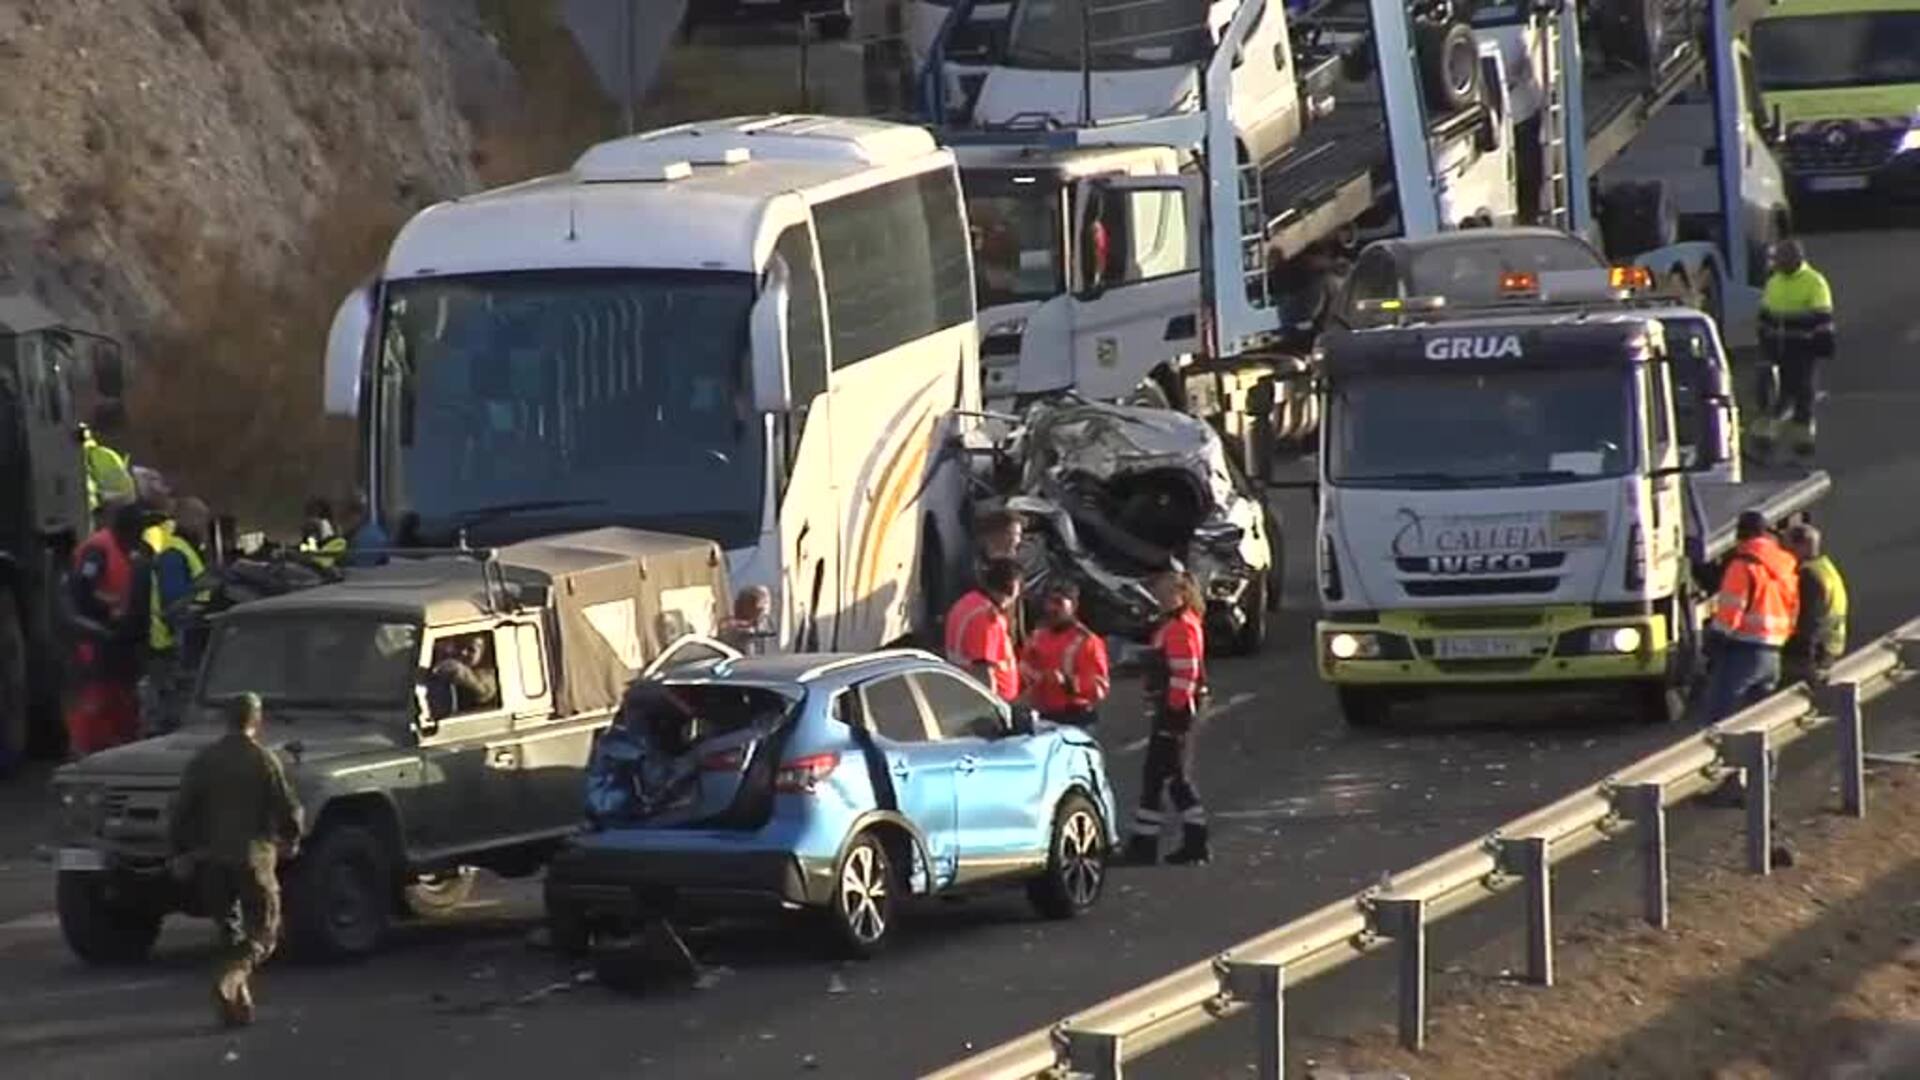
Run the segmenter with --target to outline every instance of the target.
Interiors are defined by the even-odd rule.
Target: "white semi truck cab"
[[[1445,688],[1527,687],[1617,692],[1647,719],[1672,717],[1697,669],[1698,598],[1693,569],[1730,548],[1734,521],[1742,510],[1758,509],[1777,521],[1815,501],[1830,485],[1824,472],[1744,484],[1727,479],[1723,467],[1737,443],[1723,373],[1689,374],[1662,318],[1630,305],[1604,305],[1574,312],[1490,313],[1334,334],[1325,339],[1318,559],[1322,613],[1315,636],[1320,674],[1336,687],[1349,724],[1377,725],[1392,708]],[[1698,422],[1683,428],[1677,382]]]

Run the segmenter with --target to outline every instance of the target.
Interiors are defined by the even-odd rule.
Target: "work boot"
[[[1159,860],[1159,839],[1157,835],[1134,833],[1130,837],[1120,860],[1122,865],[1137,866],[1154,866]]]
[[[1210,861],[1210,851],[1208,829],[1204,824],[1189,824],[1184,826],[1181,846],[1167,858],[1169,865],[1201,865]]]

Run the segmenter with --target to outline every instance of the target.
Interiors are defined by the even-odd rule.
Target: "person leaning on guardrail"
[[[1769,695],[1780,681],[1782,650],[1793,633],[1799,612],[1799,580],[1797,560],[1774,536],[1765,515],[1750,510],[1742,513],[1736,522],[1736,546],[1723,571],[1706,642],[1710,667],[1701,718],[1704,723],[1716,722]]]
[[[1783,683],[1824,681],[1827,672],[1846,652],[1849,601],[1845,580],[1831,559],[1824,552],[1821,532],[1811,524],[1803,522],[1790,526],[1785,534],[1785,545],[1799,559],[1799,611],[1793,633],[1783,650]]]

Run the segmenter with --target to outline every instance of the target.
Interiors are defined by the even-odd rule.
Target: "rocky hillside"
[[[393,228],[418,206],[479,185],[558,166],[608,127],[609,111],[547,0],[3,0],[0,11],[0,290],[30,289],[63,313],[98,324],[133,344],[139,373],[129,442],[137,453],[221,504],[247,513],[283,513],[309,491],[340,489],[343,439],[318,421],[319,361],[326,324],[338,296],[372,268]]]

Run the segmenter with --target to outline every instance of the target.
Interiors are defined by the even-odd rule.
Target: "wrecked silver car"
[[[1280,597],[1280,539],[1277,519],[1225,453],[1221,439],[1206,422],[1163,409],[1092,403],[1036,406],[1006,449],[1017,465],[1017,491],[1009,493],[1005,506],[1027,517],[1028,531],[1019,554],[1030,605],[1038,605],[1044,585],[1063,578],[1079,585],[1086,621],[1100,632],[1138,640],[1145,638],[1156,611],[1145,582],[1154,572],[1180,565],[1194,574],[1208,602],[1207,628],[1215,651],[1245,655],[1258,651]]]

